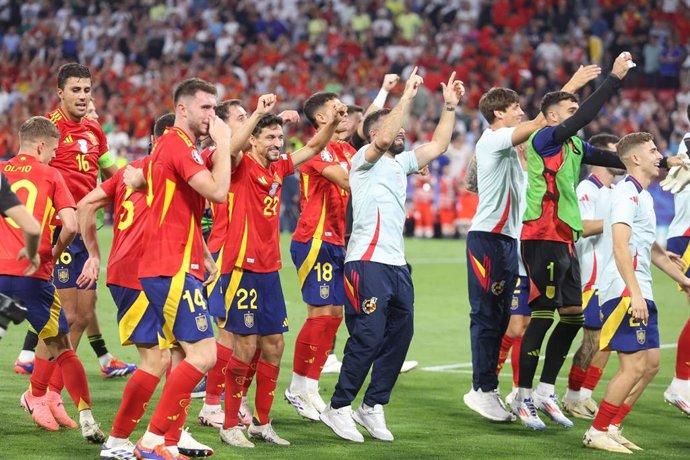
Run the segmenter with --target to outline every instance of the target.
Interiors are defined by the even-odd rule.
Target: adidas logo
[[[540,350],[538,349],[528,352],[528,354],[529,356],[538,357],[540,356]]]

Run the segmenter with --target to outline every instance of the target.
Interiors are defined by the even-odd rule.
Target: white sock
[[[536,393],[540,395],[541,396],[549,396],[555,394],[555,385],[541,382],[540,381],[536,389]]]
[[[91,424],[95,423],[92,413],[90,409],[86,409],[79,412],[80,424],[88,423]]]
[[[318,386],[319,382],[320,381],[305,377],[306,388],[307,392],[314,393],[318,393],[319,385]]]
[[[142,446],[148,449],[152,449],[159,445],[164,444],[165,440],[164,436],[157,435],[147,430],[141,438],[141,442]]]
[[[570,401],[576,401],[580,400],[581,396],[581,394],[580,390],[576,391],[572,390],[568,388],[565,395],[564,399]]]
[[[690,389],[690,381],[688,380],[684,380],[674,377],[671,384],[671,387],[676,390],[681,391],[686,391]],[[21,359],[21,355],[20,353],[20,357]]]
[[[606,435],[607,432],[605,431],[601,431],[596,429],[592,426],[590,426],[589,430],[590,434],[595,435]]]
[[[580,399],[584,400],[593,398],[592,397],[592,395],[593,391],[589,389],[583,387],[580,391]]]
[[[166,446],[166,448],[176,459],[179,455],[179,451],[178,446],[174,445],[176,446]]]
[[[204,403],[202,410],[204,411],[211,412],[216,412],[221,410],[221,406],[220,404],[216,405],[211,405]]]
[[[532,393],[532,389],[530,388],[525,388],[519,387],[517,393],[517,397],[520,402],[521,402],[525,399],[531,398]]]
[[[105,354],[99,357],[98,356],[99,364],[103,367],[107,367],[110,363],[113,357],[109,352]]]
[[[35,358],[35,353],[34,351],[26,350],[21,350],[19,356],[18,355],[18,360],[22,362],[30,362],[34,360]]]
[[[293,372],[292,376],[292,380],[290,386],[290,392],[296,394],[302,393],[306,391],[307,387],[307,378],[298,374]]]
[[[116,438],[112,436],[109,436],[106,442],[107,447],[111,448],[115,448],[126,445],[129,440],[126,438]]]

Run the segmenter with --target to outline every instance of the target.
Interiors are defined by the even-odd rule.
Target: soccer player
[[[594,147],[577,137],[576,133],[594,119],[605,102],[614,94],[629,70],[630,53],[623,53],[615,60],[612,71],[592,95],[579,108],[577,96],[567,91],[546,93],[541,103],[541,112],[547,120],[547,126],[530,135],[527,154],[528,170],[527,207],[524,215],[521,236],[523,257],[531,283],[530,294],[531,319],[522,341],[518,395],[510,405],[525,426],[544,430],[545,426],[535,410],[540,409],[556,422],[567,427],[572,427],[573,423],[561,413],[555,393],[555,382],[573,340],[584,323],[579,263],[573,246],[582,233],[582,224],[575,189],[579,176],[581,163],[623,168],[617,156]],[[546,357],[539,385],[532,396],[532,384],[543,340],[553,321],[555,309],[559,311],[560,319],[551,335],[546,348]]]
[[[526,141],[533,132],[546,124],[542,114],[532,120],[520,123],[524,113],[520,107],[518,93],[507,88],[492,88],[480,98],[479,109],[489,125],[477,142],[476,151],[478,195],[478,206],[467,237],[468,281],[468,290],[471,308],[470,315],[470,336],[472,353],[473,373],[472,388],[462,399],[470,409],[493,421],[514,421],[514,416],[505,409],[498,391],[498,379],[496,373],[502,340],[509,322],[512,291],[518,279],[517,241],[520,216],[519,205],[524,182],[523,172],[515,147]],[[563,88],[570,91],[576,91],[597,76],[601,70],[596,66],[587,66],[579,69]]]
[[[82,434],[89,442],[103,442],[103,434],[92,416],[89,389],[84,369],[70,343],[67,322],[54,286],[50,280],[53,262],[71,242],[76,232],[75,204],[62,176],[57,170],[46,165],[55,157],[60,134],[56,127],[45,117],[33,117],[22,125],[19,132],[20,143],[18,155],[0,167],[12,183],[12,188],[26,204],[27,208],[40,223],[40,241],[38,251],[40,266],[35,270],[35,259],[17,262],[17,251],[21,258],[31,257],[31,248],[24,247],[22,232],[14,221],[7,219],[0,220],[0,233],[3,243],[0,253],[0,292],[19,299],[27,308],[27,314],[30,324],[38,333],[40,341],[37,350],[30,388],[21,396],[21,404],[39,426],[51,431],[58,431],[60,425],[75,429],[78,425],[67,415],[61,402],[57,404],[58,394],[46,391],[49,380],[54,371],[62,373],[68,391],[79,411]],[[60,219],[64,228],[52,250],[50,221],[55,213]]]
[[[393,436],[386,426],[383,405],[387,404],[403,363],[413,335],[413,310],[414,294],[409,269],[404,256],[403,227],[405,219],[406,176],[417,171],[446,150],[454,128],[456,108],[465,90],[453,71],[447,83],[442,83],[444,103],[439,122],[430,142],[422,145],[411,151],[404,151],[405,137],[403,122],[409,114],[413,99],[423,81],[414,68],[399,101],[393,109],[374,112],[365,119],[364,128],[369,143],[361,148],[353,158],[350,179],[353,208],[353,230],[348,246],[345,266],[346,324],[350,335],[346,343],[342,368],[330,403],[320,416],[321,420],[343,439],[359,442],[365,441],[354,422],[361,424],[376,439],[392,442]],[[371,381],[361,406],[353,412],[351,406],[373,365]]]
[[[604,258],[601,247],[604,215],[608,212],[608,198],[615,176],[624,171],[593,165],[587,178],[580,182],[576,190],[583,228],[582,237],[574,244],[580,267],[584,321],[582,343],[574,355],[568,379],[568,388],[563,400],[563,408],[576,418],[593,419],[598,408],[592,397],[592,392],[599,380],[609,357],[609,352],[599,350],[599,338],[602,324],[600,312],[597,277],[599,266]],[[598,134],[588,140],[591,145],[600,149],[615,152],[619,137],[609,134]]]
[[[345,117],[336,128],[332,138],[323,150],[300,167],[300,187],[301,215],[292,238],[290,252],[296,268],[303,300],[307,305],[307,318],[296,339],[291,383],[285,391],[285,396],[301,416],[317,421],[326,405],[319,394],[319,381],[322,369],[331,351],[336,334],[342,319],[345,293],[343,281],[345,217],[349,193],[349,175],[350,162],[355,150],[349,143],[339,140],[349,121]],[[329,112],[341,104],[337,94],[330,92],[319,92],[309,97],[304,104],[304,114],[316,130],[324,129],[329,120]]]
[[[612,253],[605,253],[599,288],[603,321],[599,349],[618,352],[620,367],[609,383],[595,419],[583,438],[584,446],[608,451],[629,453],[640,448],[622,436],[620,425],[632,406],[658,371],[660,358],[657,308],[653,299],[651,264],[655,265],[679,284],[686,293],[690,294],[690,281],[655,240],[656,220],[652,198],[647,189],[653,179],[658,176],[661,157],[650,134],[637,132],[624,136],[617,145],[617,153],[625,165],[628,175],[611,192],[609,213],[605,216],[604,229],[605,247],[612,247]]]
[[[664,393],[665,401],[675,406],[685,414],[690,416],[690,317],[681,331],[678,341],[675,372],[674,378]],[[669,227],[667,245],[666,249],[676,254],[681,255],[686,267],[685,274],[690,274],[690,189],[686,187],[674,196],[675,215]],[[687,156],[688,148],[690,144],[690,131],[684,135],[677,154]],[[690,105],[688,105],[687,113],[690,117]]]
[[[174,90],[175,124],[156,142],[146,174],[148,193],[152,198],[142,240],[141,260],[138,272],[141,285],[152,309],[162,325],[163,338],[167,342],[178,342],[186,357],[170,372],[148,429],[136,446],[135,453],[139,458],[179,458],[178,445],[191,397],[191,392],[206,372],[214,366],[216,359],[216,349],[212,326],[204,294],[204,284],[212,282],[217,270],[202,238],[201,219],[205,206],[205,200],[219,204],[226,199],[230,182],[230,129],[215,115],[216,89],[214,85],[194,77],[180,82]],[[209,134],[216,144],[213,165],[209,168],[194,144],[198,138]],[[211,275],[203,282],[205,271]]]
[[[234,334],[233,354],[226,368],[225,421],[220,433],[223,442],[236,447],[250,448],[255,446],[243,434],[237,423],[242,394],[250,371],[250,364],[258,348],[261,354],[256,369],[256,392],[254,417],[248,429],[249,436],[277,445],[290,445],[276,434],[270,422],[269,414],[273,401],[284,345],[283,334],[288,329],[287,314],[278,272],[281,266],[279,242],[279,225],[280,193],[284,177],[294,173],[294,168],[310,159],[325,148],[346,113],[346,107],[340,103],[327,113],[326,123],[305,146],[289,155],[280,155],[284,144],[283,119],[271,114],[264,115],[254,129],[249,139],[251,150],[234,158],[229,204],[231,210],[230,223],[225,244],[221,270],[222,289],[225,294],[226,311],[225,320],[218,325]]]

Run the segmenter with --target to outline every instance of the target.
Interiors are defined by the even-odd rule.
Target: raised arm
[[[385,105],[386,100],[391,90],[397,85],[401,78],[396,74],[386,74],[385,76],[380,90],[376,97],[366,110],[357,128],[357,133],[360,138],[366,139],[365,133],[363,131],[363,120],[370,114],[383,108]]]
[[[422,168],[428,164],[435,158],[439,156],[445,152],[450,142],[455,124],[456,117],[455,110],[465,92],[463,84],[461,80],[455,80],[456,73],[454,71],[449,78],[448,83],[441,83],[443,91],[444,105],[438,124],[432,137],[431,141],[416,148],[415,151],[419,168]]]
[[[249,118],[232,136],[230,147],[230,152],[232,160],[232,168],[238,167],[243,155],[242,148],[246,145],[248,140],[257,124],[262,117],[273,110],[277,101],[277,97],[273,94],[265,94],[260,96],[255,110]]]

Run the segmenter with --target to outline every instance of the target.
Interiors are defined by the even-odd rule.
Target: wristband
[[[386,100],[388,96],[389,92],[381,88],[375,99],[373,100],[372,105],[383,108],[385,105]]]
[[[446,104],[445,106],[445,110],[454,112],[456,108],[452,105],[450,104]]]

